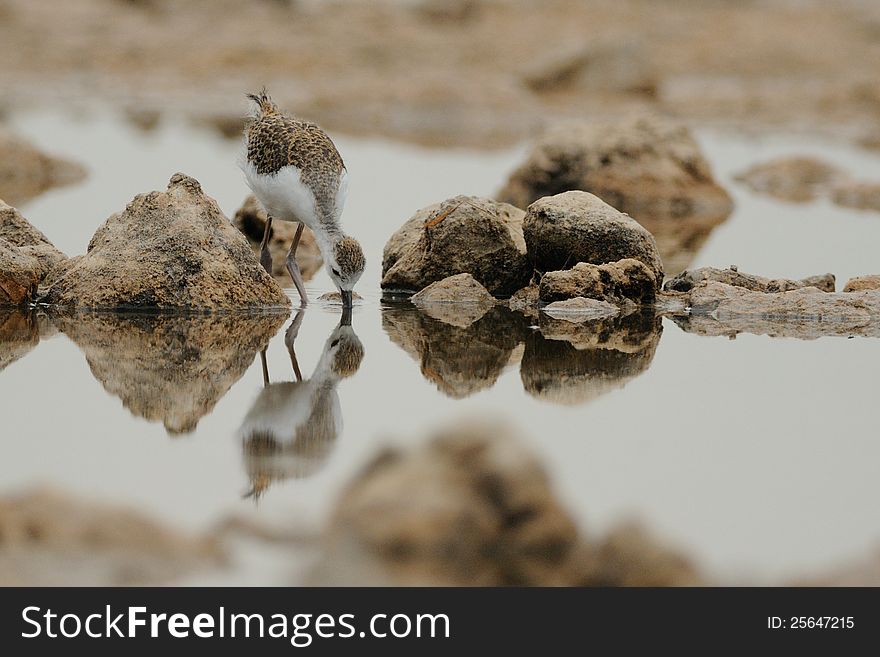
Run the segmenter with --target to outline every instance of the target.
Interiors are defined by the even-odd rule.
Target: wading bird
[[[340,220],[346,197],[348,184],[346,167],[334,144],[324,131],[316,124],[284,115],[263,88],[261,93],[247,96],[257,104],[257,113],[246,129],[246,156],[242,165],[248,184],[267,212],[268,217],[261,246],[261,264],[271,273],[272,261],[268,246],[273,220],[296,222],[298,226],[286,261],[286,265],[304,306],[308,302],[307,293],[295,258],[295,254],[304,225],[313,231],[328,273],[340,292],[344,307],[352,307],[352,289],[364,270],[365,260],[360,244],[341,230]]]

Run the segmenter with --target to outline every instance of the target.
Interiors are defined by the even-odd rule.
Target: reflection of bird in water
[[[261,247],[261,262],[268,272],[272,271],[272,261],[268,246],[273,219],[299,223],[285,263],[304,306],[308,301],[304,283],[294,256],[305,224],[313,231],[328,273],[341,293],[344,306],[352,306],[352,289],[362,274],[365,264],[363,252],[357,240],[342,233],[340,221],[347,193],[347,172],[342,159],[333,143],[323,130],[317,125],[287,116],[281,113],[264,89],[260,94],[247,96],[258,105],[258,114],[247,129],[247,155],[242,167],[252,191],[266,209],[268,215]]]
[[[242,443],[246,468],[250,476],[252,488],[246,497],[259,497],[274,480],[307,477],[316,471],[325,461],[342,429],[342,416],[336,387],[341,380],[354,374],[359,367],[364,354],[363,346],[351,327],[351,308],[345,308],[340,323],[327,339],[321,356],[310,378],[303,380],[294,351],[294,342],[305,312],[299,311],[285,334],[285,341],[297,381],[270,383],[265,352],[261,352],[264,386],[242,423],[239,433]]]

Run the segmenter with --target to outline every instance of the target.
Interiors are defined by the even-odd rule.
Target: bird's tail
[[[262,116],[278,113],[278,108],[269,95],[266,87],[264,86],[258,94],[247,94],[247,98],[248,98],[256,103],[259,111],[259,115]]]

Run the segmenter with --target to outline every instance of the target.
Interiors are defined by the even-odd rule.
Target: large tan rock
[[[523,231],[529,257],[537,270],[543,272],[563,270],[582,262],[599,265],[631,258],[643,262],[653,274],[657,290],[664,279],[663,265],[653,237],[648,231],[632,218],[620,212],[593,194],[580,191],[570,191],[537,200],[530,205],[523,221]]]
[[[255,255],[259,258],[261,244],[267,219],[266,211],[253,195],[249,195],[233,217],[233,225],[246,236]],[[286,258],[296,232],[295,223],[282,221],[273,221],[269,242],[269,249],[273,259],[272,274],[282,285],[288,286],[292,284],[286,265]],[[323,262],[321,254],[311,229],[305,226],[297,248],[296,260],[304,281],[309,281],[320,268]]]
[[[278,284],[263,270],[246,239],[225,217],[214,200],[205,194],[196,180],[180,173],[173,175],[166,191],[137,195],[123,211],[111,216],[95,233],[84,256],[71,259],[63,272],[54,279],[44,299],[50,304],[91,309],[127,309],[150,308],[201,310],[257,309],[289,307],[290,301]]]
[[[14,136],[0,128],[0,197],[12,204],[20,204],[36,196],[53,187],[75,183],[83,179],[86,174],[85,169],[80,165],[67,160],[48,155],[25,140]]]
[[[507,296],[524,286],[532,276],[522,232],[522,211],[509,205],[484,198],[459,196],[420,210],[397,231],[390,238],[383,254],[383,271],[382,288],[391,291],[418,291],[432,283],[457,274],[469,273],[493,295]]]

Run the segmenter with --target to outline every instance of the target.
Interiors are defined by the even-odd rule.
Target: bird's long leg
[[[299,267],[295,259],[295,255],[304,227],[304,223],[298,222],[298,226],[289,251],[287,255],[286,266],[300,296],[302,306],[308,305],[308,297]]]
[[[263,377],[264,388],[269,385],[269,375],[267,363],[266,352],[266,348],[264,348],[260,351],[260,355]]]
[[[271,232],[272,222],[272,217],[268,215],[264,230],[264,234],[261,243],[260,262],[263,267],[270,276],[272,275],[272,258],[268,248],[268,244]]]
[[[294,347],[294,343],[305,314],[305,310],[301,307],[297,312],[291,324],[285,333],[285,341],[290,357],[293,370],[297,381],[302,381],[302,375],[298,363]]]

